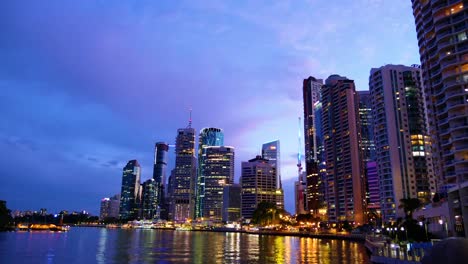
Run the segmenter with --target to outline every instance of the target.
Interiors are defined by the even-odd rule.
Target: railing
[[[432,248],[432,242],[425,243],[416,243],[412,244],[409,248],[405,245],[391,244],[386,243],[383,246],[374,248],[372,251],[371,261],[377,263],[419,263],[422,259],[427,253],[430,248]]]

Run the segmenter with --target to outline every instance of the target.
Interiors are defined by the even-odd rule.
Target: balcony
[[[467,92],[463,91],[465,90],[455,89],[457,90],[450,91],[445,93],[445,98],[448,99],[449,99],[456,96],[459,97],[459,96],[463,96],[467,95]]]
[[[453,58],[451,58],[447,60],[445,60],[441,62],[441,66],[445,68],[446,67],[456,64],[459,62],[457,58],[455,57]]]
[[[444,87],[446,91],[447,89],[448,91],[448,89],[453,87],[454,86],[463,84],[464,82],[457,80],[452,80],[445,82],[445,83]]]
[[[453,77],[454,77],[460,74],[461,72],[455,69],[453,70],[446,70],[442,72],[442,79],[445,80],[448,78]]]
[[[468,144],[455,144],[454,149],[457,150],[468,150]]]
[[[446,28],[451,25],[453,24],[449,21],[446,22],[440,23],[435,25],[435,27],[434,27],[436,32],[438,32],[445,28]]]
[[[447,40],[449,41],[440,42],[438,45],[439,50],[441,50],[449,46],[453,46],[455,43],[455,41],[451,40]]]

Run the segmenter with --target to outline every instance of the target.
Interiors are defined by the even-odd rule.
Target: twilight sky
[[[0,2],[0,152],[0,199],[7,200],[9,209],[34,210],[44,207],[51,211],[66,210],[87,210],[98,215],[100,199],[120,192],[122,168],[129,159],[138,159],[142,165],[142,181],[152,177],[153,146],[156,141],[174,143],[177,129],[188,125],[188,108],[193,108],[193,127],[197,130],[210,126],[224,128],[225,144],[236,147],[236,182],[240,174],[240,163],[259,154],[262,143],[276,139],[281,141],[282,176],[287,210],[294,213],[293,183],[296,178],[296,158],[298,147],[298,116],[302,116],[302,80],[310,75],[324,79],[334,72],[355,80],[358,90],[366,90],[370,68],[390,64],[409,64],[419,63],[416,35],[410,0],[363,0],[219,1],[215,0],[157,1],[61,1],[18,1]]]

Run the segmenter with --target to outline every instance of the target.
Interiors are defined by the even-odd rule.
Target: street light
[[[444,225],[444,220],[441,218],[438,221],[440,225],[444,225],[442,228],[444,229],[445,228],[445,231],[446,231],[446,237],[449,237],[449,234],[448,234],[448,226],[447,226],[447,221],[445,221],[445,225]]]
[[[401,231],[405,231],[406,239],[407,241],[408,239],[408,234],[407,229],[406,229],[403,227],[400,228]]]

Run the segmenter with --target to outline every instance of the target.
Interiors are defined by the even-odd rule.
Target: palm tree
[[[274,203],[268,202],[260,202],[258,205],[256,210],[254,211],[253,216],[252,222],[256,224],[264,226],[265,225],[274,224],[280,221],[279,216],[282,212],[282,210],[277,209],[276,205]]]
[[[406,219],[412,219],[413,213],[416,209],[417,209],[422,205],[420,200],[416,198],[402,198],[404,199],[400,199],[400,203],[399,208],[401,208],[404,210]]]

